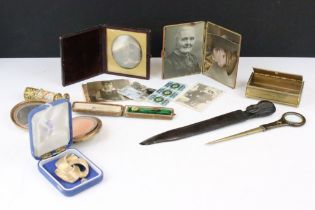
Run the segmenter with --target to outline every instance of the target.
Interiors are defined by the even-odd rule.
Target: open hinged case
[[[235,89],[241,43],[241,35],[210,22],[199,21],[201,22],[195,22],[164,26],[163,35],[162,64],[163,62],[163,79],[195,74],[201,73],[216,80],[221,83]]]
[[[297,107],[300,103],[303,88],[304,84],[303,77],[304,76],[291,74],[275,71],[266,70],[257,68],[253,68],[253,71],[251,75],[247,84],[246,91],[246,96],[252,98],[262,99],[266,99],[274,102]]]
[[[169,119],[169,120],[173,118],[175,114],[172,108],[161,107],[147,106],[127,105],[125,106],[116,104],[100,103],[78,102],[73,102],[72,107],[72,111],[87,114],[99,115],[108,116],[114,116],[118,117],[122,116],[132,118],[137,118],[158,119]]]
[[[63,86],[69,85],[92,77],[104,73],[120,75],[131,77],[149,79],[150,73],[150,30],[144,29],[121,28],[111,26],[101,25],[76,33],[63,36],[60,37],[60,48],[62,68],[62,82]]]
[[[33,155],[35,159],[39,160],[38,165],[39,171],[60,191],[67,196],[72,196],[96,184],[102,180],[103,174],[101,170],[78,150],[69,148],[72,143],[72,127],[71,106],[69,102],[63,99],[47,104],[45,104],[34,109],[30,113],[28,117],[31,149]],[[65,159],[72,156],[71,162],[67,162],[67,167],[64,167],[64,173],[62,177],[67,176],[73,177],[77,174],[81,175],[76,179],[71,182],[65,181],[58,174],[57,168],[60,169],[59,161]],[[81,176],[83,172],[86,172],[85,176]]]

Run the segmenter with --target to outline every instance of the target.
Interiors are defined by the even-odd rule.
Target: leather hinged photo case
[[[100,25],[80,32],[66,35],[60,37],[60,48],[62,71],[62,85],[65,86],[96,76],[103,73],[119,75],[137,78],[149,79],[150,73],[150,30],[146,29],[137,29],[116,27],[104,25]]]

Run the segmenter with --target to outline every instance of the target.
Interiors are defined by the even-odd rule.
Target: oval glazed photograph
[[[136,39],[129,35],[120,35],[113,41],[112,48],[112,54],[115,61],[120,67],[128,69],[132,69],[139,65],[141,61],[142,55],[142,51],[140,45]]]

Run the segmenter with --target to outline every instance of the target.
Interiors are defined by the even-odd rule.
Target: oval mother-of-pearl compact
[[[87,140],[97,134],[102,126],[102,121],[99,119],[95,117],[89,116],[77,116],[79,117],[74,117],[72,122],[73,136],[73,142],[75,143]]]

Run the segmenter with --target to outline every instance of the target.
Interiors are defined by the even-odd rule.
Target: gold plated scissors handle
[[[266,124],[260,125],[259,127],[252,129],[239,133],[226,137],[216,140],[208,142],[207,144],[214,144],[234,139],[240,137],[250,135],[256,133],[261,132],[275,128],[286,126],[298,127],[304,125],[306,121],[305,117],[299,113],[293,112],[285,112],[280,119],[274,122]]]

